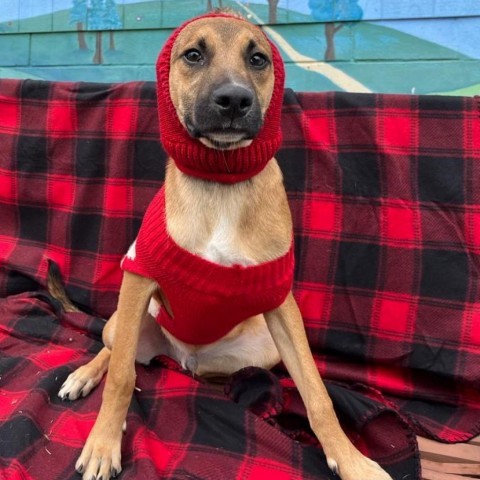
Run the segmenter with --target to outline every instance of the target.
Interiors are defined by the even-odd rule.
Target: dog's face
[[[198,139],[208,147],[220,149],[229,149],[248,146],[259,131],[270,102],[274,85],[274,72],[270,45],[259,28],[245,21],[218,17],[200,19],[188,25],[181,31],[174,44],[171,55],[169,85],[171,98],[179,119],[191,136]]]

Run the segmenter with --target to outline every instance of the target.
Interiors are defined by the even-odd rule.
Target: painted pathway
[[[304,55],[296,50],[279,34],[271,28],[264,25],[265,22],[250,9],[239,1],[235,0],[235,3],[241,8],[246,11],[250,18],[253,18],[259,25],[263,25],[263,29],[277,44],[285,53],[289,57],[295,62],[296,66],[305,70],[321,74],[333,83],[345,91],[361,93],[371,93],[372,91],[355,79],[337,68],[325,62],[320,62],[313,58]]]

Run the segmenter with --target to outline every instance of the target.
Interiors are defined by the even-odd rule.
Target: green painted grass
[[[40,76],[37,76],[29,72],[26,72],[19,70],[11,68],[6,68],[0,67],[0,78],[21,79],[35,79],[40,80],[44,79]]]
[[[480,95],[480,83],[478,83],[478,84],[455,90],[446,92],[436,92],[434,93],[440,95],[461,96],[473,96]]]

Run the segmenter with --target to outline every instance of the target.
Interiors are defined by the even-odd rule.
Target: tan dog
[[[121,452],[122,431],[135,384],[135,360],[146,364],[156,355],[167,354],[198,375],[228,375],[245,366],[270,368],[282,359],[302,396],[311,426],[323,447],[330,467],[344,480],[391,480],[390,476],[355,448],[341,429],[329,397],[315,365],[308,343],[300,313],[292,294],[288,293],[279,306],[248,319],[237,325],[218,341],[199,345],[179,340],[153,319],[162,307],[175,319],[169,300],[161,284],[150,278],[126,271],[122,283],[117,310],[106,325],[103,334],[104,348],[93,360],[70,375],[59,392],[60,397],[72,400],[88,394],[108,371],[100,412],[76,465],[85,480],[115,477],[121,470]],[[259,28],[239,19],[219,15],[197,19],[181,30],[172,46],[169,69],[170,97],[180,122],[190,136],[210,150],[225,152],[250,147],[261,130],[275,90],[275,77],[272,46]],[[281,173],[277,161],[271,157],[262,169],[248,180],[230,183],[203,180],[184,173],[171,158],[168,164],[165,183],[166,228],[171,238],[181,248],[217,265],[261,265],[283,257],[291,251],[292,222]],[[137,253],[134,243],[127,257],[134,259]],[[227,173],[234,167],[226,164]]]

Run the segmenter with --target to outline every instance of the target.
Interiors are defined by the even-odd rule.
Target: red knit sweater
[[[123,257],[122,268],[127,271],[151,278],[157,282],[168,299],[173,315],[169,315],[165,308],[161,309],[157,319],[159,323],[178,339],[186,343],[199,345],[211,343],[221,338],[237,325],[248,318],[274,309],[282,304],[292,287],[294,262],[293,247],[283,256],[276,260],[253,266],[245,267],[237,265],[228,267],[213,263],[189,252],[177,245],[167,232],[165,217],[165,195],[163,187],[157,194],[147,209],[135,246],[135,254]]]

